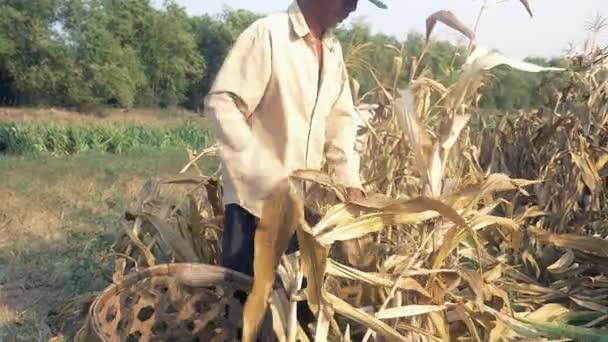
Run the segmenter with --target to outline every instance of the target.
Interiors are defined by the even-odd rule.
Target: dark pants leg
[[[230,204],[225,207],[224,218],[224,230],[222,238],[222,251],[220,261],[222,266],[248,275],[253,277],[254,242],[255,232],[259,219],[240,206],[235,204]],[[305,301],[302,301],[297,304],[298,318],[306,331],[306,324],[314,321],[314,316]],[[296,235],[294,234],[287,249],[286,253],[293,253],[299,249],[297,241]],[[320,218],[306,210],[305,213],[307,222],[312,225],[316,224]],[[247,294],[239,291],[235,295],[243,305],[246,302]],[[303,288],[306,288],[306,279],[303,280]],[[276,284],[281,284],[277,276]]]
[[[253,215],[243,208],[235,204],[230,204],[225,207],[224,220],[224,230],[222,238],[222,243],[221,266],[243,273],[253,277],[254,238],[256,228],[260,219]],[[286,253],[293,253],[299,249],[296,236],[294,233],[287,249]]]
[[[238,205],[234,204],[230,204],[225,207],[224,220],[224,230],[222,238],[222,245],[221,264],[222,266],[248,275],[253,276],[254,237],[256,227],[259,221],[259,219]]]

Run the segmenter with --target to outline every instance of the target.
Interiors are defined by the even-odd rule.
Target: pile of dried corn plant
[[[512,60],[472,44],[471,53],[456,83],[448,86],[417,73],[416,59],[411,66],[411,81],[407,89],[396,90],[396,82],[378,80],[377,99],[380,106],[363,134],[362,171],[369,197],[359,202],[345,202],[344,189],[334,183],[329,174],[304,169],[293,173],[293,184],[304,181],[313,184],[313,191],[305,197],[294,191],[278,192],[266,203],[256,237],[254,284],[244,310],[243,341],[253,341],[268,306],[272,311],[276,338],[287,341],[331,341],[370,340],[381,341],[473,340],[478,341],[569,339],[590,341],[606,339],[608,320],[608,277],[608,242],[601,237],[603,226],[607,153],[605,146],[608,105],[608,51],[596,48],[572,61],[587,61],[575,71],[547,68]],[[129,271],[165,262],[217,262],[222,212],[217,180],[200,175],[186,176],[203,154],[191,156],[191,161],[178,176],[148,181],[133,208],[124,215],[124,233],[117,243],[116,283]],[[505,115],[495,128],[483,127],[481,132],[472,132],[468,125],[475,112],[488,71],[501,63],[526,72],[555,71],[568,74],[572,82],[561,94],[554,112]],[[430,30],[438,20],[457,29],[474,41],[474,34],[451,13],[442,10],[429,18]],[[315,324],[302,328],[296,318],[296,301],[306,300],[316,318]],[[168,201],[161,196],[161,184],[193,184],[184,196]],[[283,255],[290,237],[296,233],[301,250],[294,255]],[[304,204],[321,214],[321,220],[312,224],[304,219]],[[276,271],[284,288],[272,290]],[[396,70],[402,70],[403,58],[395,57]]]
[[[577,340],[601,340],[607,333],[608,307],[604,305],[606,288],[603,260],[607,255],[608,242],[598,236],[564,234],[564,226],[571,226],[578,210],[596,212],[595,226],[601,221],[601,199],[605,195],[602,175],[607,159],[604,147],[607,109],[605,51],[594,49],[587,69],[569,71],[572,82],[547,120],[525,120],[523,115],[512,120],[504,119],[495,131],[487,128],[477,136],[467,129],[486,79],[486,71],[504,63],[523,72],[568,72],[561,68],[547,68],[511,59],[474,45],[457,82],[449,87],[425,77],[413,78],[409,88],[401,91],[380,82],[378,92],[385,100],[367,132],[363,170],[371,196],[362,202],[330,204],[322,220],[311,228],[302,218],[298,195],[278,194],[265,210],[257,243],[260,252],[252,298],[247,304],[245,340],[251,340],[270,292],[271,275],[278,266],[290,232],[296,231],[302,246],[299,263],[308,283],[303,293],[318,319],[314,332],[316,340],[368,340],[372,335],[378,340],[450,340],[463,339],[495,341],[516,339],[569,338]],[[336,261],[331,246],[365,237],[360,257],[346,258],[350,265]],[[343,191],[325,175],[298,171],[293,178],[318,182],[344,199]],[[439,20],[469,36],[473,34],[450,13],[442,10],[429,18],[430,29]],[[297,288],[299,276],[297,264],[288,268],[296,271],[280,273],[287,289]],[[401,70],[402,56],[395,56],[396,70]],[[352,298],[354,284],[362,285]],[[573,109],[577,103],[584,103],[584,108]],[[291,295],[301,298],[295,289]]]
[[[179,262],[218,264],[219,240],[222,228],[222,220],[221,189],[216,179],[204,175],[196,165],[196,161],[203,157],[217,154],[214,147],[198,153],[189,150],[190,160],[178,174],[170,176],[154,177],[148,180],[137,195],[133,204],[125,212],[120,221],[121,231],[114,245],[116,259],[113,282],[118,283],[131,271],[135,271],[160,264]],[[197,171],[188,173],[191,168]]]

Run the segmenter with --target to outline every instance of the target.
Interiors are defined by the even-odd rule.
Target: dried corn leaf
[[[174,175],[162,177],[158,180],[160,184],[190,184],[195,185],[199,184],[204,183],[211,179],[208,177],[202,176],[198,176],[183,174]]]
[[[487,285],[485,291],[489,294],[498,298],[502,299],[503,303],[503,306],[506,307],[507,312],[512,313],[511,300],[508,293],[500,287],[496,285],[488,284]]]
[[[415,316],[427,314],[433,312],[440,311],[444,311],[447,307],[444,305],[407,305],[405,306],[388,308],[380,311],[376,313],[376,317],[380,319],[389,319],[410,317]]]
[[[608,153],[603,153],[600,158],[599,157],[595,164],[595,169],[598,173],[602,171],[602,170],[608,162]]]
[[[272,327],[275,334],[280,342],[289,342],[285,333],[288,331],[287,327],[289,302],[286,293],[281,289],[278,291],[273,291],[271,294],[271,302],[270,309],[272,313],[273,322]]]
[[[592,236],[582,236],[571,234],[554,234],[534,227],[530,227],[529,232],[542,243],[554,245],[558,247],[574,249],[601,257],[608,257],[608,241]]]
[[[505,174],[498,173],[489,175],[482,183],[469,186],[454,194],[444,197],[443,200],[446,204],[451,206],[456,209],[471,208],[477,204],[481,199],[491,194],[498,192],[517,190],[521,190],[522,188],[541,182],[522,179],[512,179]]]
[[[528,1],[528,0],[519,0],[525,8],[528,13],[532,19],[533,15],[529,2]]]
[[[384,212],[365,215],[358,218],[352,222],[337,226],[331,230],[319,234],[316,237],[321,244],[326,246],[332,244],[336,241],[345,241],[355,239],[384,229],[390,225],[420,223],[438,216],[436,212],[428,210],[418,213],[390,212]]]
[[[518,70],[528,72],[559,71],[564,71],[564,68],[548,67],[544,67],[531,63],[512,59],[502,55],[497,50],[480,47],[477,47],[470,55],[463,66],[463,69],[468,71],[475,72],[482,70],[489,70],[500,65],[507,65]]]
[[[408,339],[386,324],[378,319],[360,310],[354,308],[346,302],[330,293],[325,292],[324,297],[328,303],[332,306],[335,312],[348,318],[371,329],[379,335],[386,339],[388,341],[401,341],[406,342]]]
[[[173,227],[172,227],[159,217],[155,215],[145,215],[145,219],[149,221],[154,226],[161,236],[163,240],[170,246],[175,258],[177,262],[200,262],[201,259],[193,248],[192,239],[184,236],[184,232],[178,231]]]
[[[446,214],[450,214],[450,216],[444,215],[443,216],[448,218],[456,224],[449,229],[443,242],[432,263],[432,269],[439,269],[447,256],[457,247],[460,242],[459,235],[464,231],[468,231],[475,240],[476,240],[475,234],[466,222],[455,210],[448,206],[445,206],[450,210],[446,210]],[[478,257],[481,258],[481,253],[477,244]],[[442,205],[446,205],[442,203]]]
[[[329,316],[328,317],[324,310],[320,311],[318,316],[316,329],[315,336],[315,341],[327,341],[328,339],[330,323]]]
[[[562,305],[557,303],[548,303],[539,308],[535,311],[530,313],[516,313],[515,317],[523,319],[532,322],[536,322],[540,323],[547,322],[552,322],[554,321],[564,314],[571,312],[571,311]]]
[[[502,264],[497,264],[494,268],[489,271],[486,271],[483,275],[484,281],[490,283],[499,279],[502,275],[503,271],[505,267],[504,264],[500,263]]]
[[[158,177],[152,177],[144,184],[138,193],[134,206],[133,212],[137,214],[141,214],[145,212],[146,207],[157,198],[159,197],[160,191],[160,182]]]
[[[491,329],[488,340],[490,342],[496,342],[509,341],[508,336],[510,332],[508,326],[501,321],[496,319],[494,328]]]
[[[414,86],[419,87],[426,86],[437,92],[441,95],[445,95],[448,91],[448,90],[444,85],[437,81],[430,78],[425,77],[421,77],[412,82]]]
[[[437,198],[441,195],[442,186],[442,182],[444,171],[445,162],[448,162],[444,158],[446,155],[446,151],[443,150],[439,143],[435,142],[433,146],[431,154],[427,156],[427,160],[428,164],[427,167],[429,178],[429,184],[424,184],[423,189],[425,189],[425,194],[432,197]]]
[[[571,300],[578,305],[585,308],[603,313],[604,314],[608,314],[608,307],[605,306],[592,301],[586,300],[578,299],[574,297],[570,297]]]
[[[445,10],[441,10],[436,12],[429,16],[426,20],[426,40],[428,41],[433,30],[435,26],[438,21],[443,23],[449,27],[461,33],[473,41],[475,40],[475,36],[474,32],[461,22],[451,11]]]
[[[536,279],[540,278],[541,271],[537,261],[531,253],[525,250],[522,254],[522,259],[528,263],[532,268],[534,268]]]
[[[481,307],[482,311],[488,313],[492,315],[499,321],[506,326],[507,326],[509,331],[521,337],[531,339],[543,337],[538,330],[534,328],[531,324],[527,324],[510,316],[496,310],[484,304]]]
[[[350,334],[350,324],[347,324],[345,330],[344,334],[343,335],[343,340],[342,338],[341,342],[352,342]]]
[[[205,233],[204,219],[201,214],[195,199],[191,194],[187,194],[187,198],[189,202],[189,207],[190,214],[189,225],[191,229],[192,235],[192,243],[196,252],[201,256],[201,262],[211,264],[213,259],[212,251],[210,250],[209,245],[205,239],[204,235]]]
[[[290,176],[293,179],[304,181],[313,182],[323,186],[333,191],[341,202],[344,202],[346,198],[346,192],[344,188],[340,186],[327,174],[320,171],[312,170],[297,170],[292,172]]]
[[[464,114],[460,115],[454,115],[447,126],[445,131],[440,131],[439,135],[441,142],[441,147],[445,150],[450,150],[456,142],[461,132],[465,127],[468,123],[471,117],[471,114]]]
[[[397,327],[401,330],[402,330],[410,332],[414,334],[418,334],[426,337],[431,340],[436,341],[443,341],[446,339],[442,339],[434,335],[430,332],[426,330],[413,325],[401,322],[400,321],[397,325]],[[436,314],[432,312],[430,315]]]
[[[471,336],[474,341],[481,342],[481,338],[480,338],[478,330],[473,320],[467,311],[466,309],[465,311],[464,305],[459,305],[455,307],[455,311],[458,316],[460,320],[464,322],[471,335]]]
[[[562,292],[549,288],[529,283],[505,283],[504,288],[511,291],[515,291],[521,293],[519,294],[524,294],[533,296],[552,295],[564,295]]]
[[[497,216],[485,215],[476,215],[471,219],[470,224],[473,230],[479,230],[489,226],[495,225],[501,227],[508,228],[511,232],[515,232],[519,230],[519,225],[514,220],[507,218]]]
[[[399,206],[399,205],[407,200],[397,199],[382,194],[374,193],[364,198],[350,202],[356,205],[365,209],[373,209],[377,210],[392,209]]]
[[[425,197],[421,197],[411,200],[405,200],[399,201],[387,207],[381,212],[364,215],[350,222],[343,225],[338,224],[335,228],[319,234],[316,237],[319,242],[324,245],[328,245],[336,241],[343,241],[361,237],[367,234],[378,231],[390,225],[419,223],[440,215],[454,222],[459,225],[466,226],[466,223],[460,215],[450,207],[437,200]]]
[[[266,312],[269,298],[275,277],[275,273],[281,256],[287,248],[289,242],[297,226],[304,218],[303,207],[290,190],[279,189],[274,191],[269,199],[264,202],[261,218],[256,230],[254,241],[254,278],[253,285],[244,307],[243,314],[243,341],[255,341],[263,318]]]
[[[484,291],[485,283],[482,277],[479,273],[472,270],[461,270],[459,273],[462,277],[469,285],[473,291],[475,295],[475,300],[477,305],[483,305],[486,296]]]
[[[582,177],[584,182],[586,186],[590,189],[591,193],[595,193],[598,186],[602,181],[598,173],[594,163],[590,162],[588,155],[579,155],[572,153],[571,154],[572,159],[577,166],[581,169],[582,173]]]
[[[393,107],[400,127],[407,137],[416,161],[415,165],[422,178],[422,187],[430,187],[425,194],[429,193],[436,196],[440,195],[440,190],[435,186],[439,180],[433,179],[433,171],[437,174],[437,169],[432,169],[433,161],[437,159],[437,154],[429,137],[418,117],[415,104],[415,98],[410,88],[398,91],[399,96],[395,99]]]
[[[198,152],[194,151],[189,148],[187,148],[189,158],[189,162],[185,165],[182,168],[179,172],[179,174],[183,174],[187,172],[191,167],[194,167],[198,173],[202,175],[202,172],[196,163],[204,156],[217,156],[219,153],[219,149],[217,145],[211,147],[203,150],[204,151]]]
[[[395,285],[395,278],[399,278],[396,276],[391,276],[382,274],[363,272],[339,263],[330,259],[327,268],[327,273],[334,276],[348,278],[346,279],[358,280],[369,284],[391,288]],[[414,278],[402,278],[399,279],[397,286],[400,290],[411,291],[415,291],[424,296],[430,298],[430,295],[427,290],[423,287]]]
[[[316,315],[319,311],[319,306],[322,305],[322,290],[328,254],[328,249],[320,244],[311,234],[310,229],[301,228],[296,230],[298,241],[300,248],[302,268],[307,281],[307,286],[305,290],[308,300],[308,305]],[[301,222],[301,227],[307,227],[306,222]]]
[[[560,274],[566,272],[573,263],[575,259],[574,253],[573,253],[571,249],[568,249],[565,254],[564,254],[555,262],[547,267],[547,270],[551,273],[556,274]]]
[[[339,204],[332,207],[326,212],[324,217],[312,228],[313,235],[318,235],[334,228],[339,224],[344,224],[348,223],[353,222],[358,214],[359,216],[361,211],[358,207],[351,204]]]
[[[429,314],[430,320],[440,336],[442,341],[450,341],[449,326],[444,314],[441,312],[432,312]]]
[[[129,238],[141,252],[144,256],[146,260],[147,266],[152,266],[156,265],[156,259],[152,253],[151,253],[138,236],[136,232],[140,230],[141,222],[141,218],[137,217],[132,229],[128,224],[128,221],[123,221],[121,225],[125,233]]]

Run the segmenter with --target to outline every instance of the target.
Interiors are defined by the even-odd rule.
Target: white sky
[[[482,18],[478,38],[480,45],[498,49],[508,55],[518,58],[529,56],[542,56],[549,57],[560,54],[568,48],[570,42],[581,45],[586,37],[585,23],[591,20],[598,14],[608,17],[608,0],[529,0],[535,18],[530,18],[518,0],[508,0],[489,9]],[[403,38],[411,29],[423,33],[427,16],[440,9],[451,10],[464,22],[473,28],[482,0],[384,0],[390,10],[380,10],[365,0],[360,0],[358,9],[352,16],[363,16],[375,32],[379,31]],[[260,13],[267,13],[286,9],[292,0],[176,0],[180,5],[184,6],[190,15],[211,14],[220,13],[224,6],[246,9]],[[434,37],[451,39],[459,36],[438,23]],[[603,44],[608,46],[608,27],[598,39]]]

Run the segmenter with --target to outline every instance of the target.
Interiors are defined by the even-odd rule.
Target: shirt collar
[[[304,38],[311,33],[305,18],[298,4],[297,0],[294,0],[291,4],[288,9],[288,14],[291,24],[294,33],[300,38]],[[323,40],[324,44],[333,49],[336,40],[335,35],[335,29],[329,29],[324,35]]]
[[[300,38],[304,37],[310,33],[310,30],[307,24],[304,16],[298,4],[297,0],[294,0],[291,4],[288,9],[288,13],[291,23],[292,28],[295,34]]]

